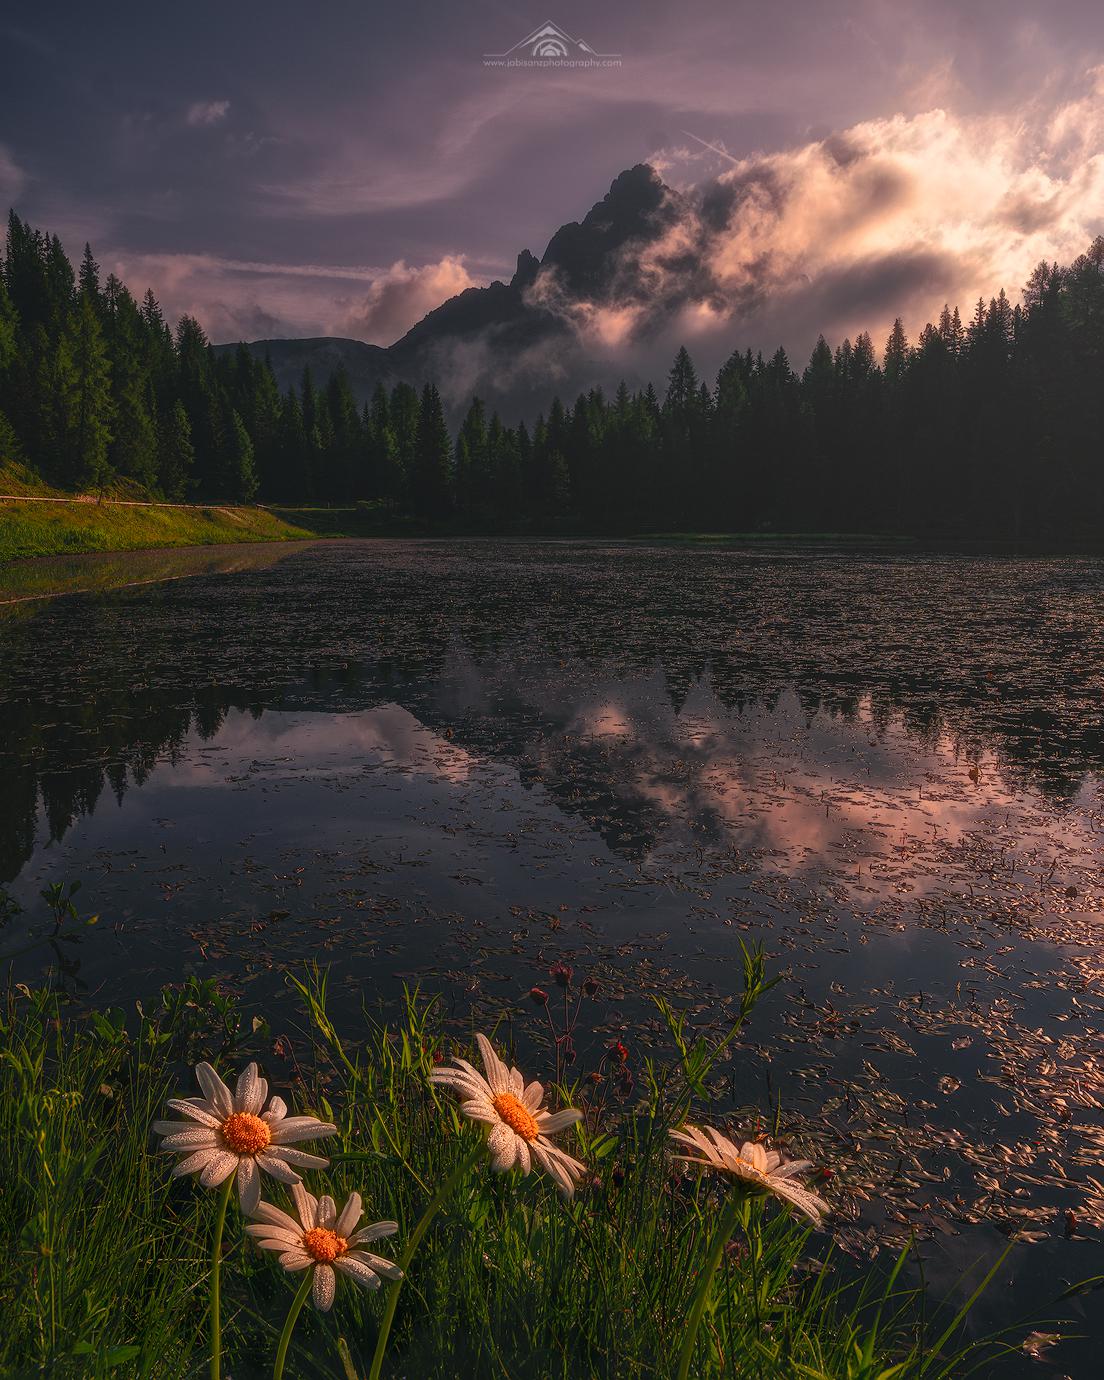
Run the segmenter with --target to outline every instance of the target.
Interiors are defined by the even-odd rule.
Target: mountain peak
[[[509,285],[512,288],[522,291],[534,282],[540,267],[540,261],[526,248],[518,255],[516,271]]]

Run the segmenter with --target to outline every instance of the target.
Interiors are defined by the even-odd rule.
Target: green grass
[[[28,557],[155,548],[301,539],[311,535],[263,509],[210,506],[152,507],[129,506],[110,500],[99,502],[76,499],[65,503],[0,501],[0,562]]]
[[[244,1032],[235,1008],[209,984],[190,983],[128,1029],[121,1013],[70,1016],[51,995],[16,988],[0,1010],[0,1200],[9,1246],[0,1256],[0,1375],[174,1380],[206,1374],[207,1257],[216,1196],[191,1181],[170,1180],[168,1160],[155,1154],[148,1128],[168,1094],[195,1095],[188,1064],[207,1054],[227,1076],[257,1052],[267,1075],[295,1112],[314,1112],[339,1124],[330,1171],[306,1175],[312,1192],[363,1192],[368,1220],[394,1217],[401,1231],[388,1245],[396,1257],[431,1194],[481,1134],[427,1080],[435,1058],[452,1052],[430,1008],[411,998],[402,1021],[388,1029],[365,1015],[358,1030],[339,1034],[327,1016],[325,977],[316,971],[300,985],[305,1027],[275,1042],[263,1022]],[[671,1064],[643,1069],[635,1094],[612,1107],[590,1087],[590,1110],[571,1149],[592,1168],[592,1177],[567,1206],[538,1175],[494,1177],[481,1161],[435,1220],[407,1274],[383,1375],[431,1380],[484,1376],[524,1380],[671,1377],[698,1279],[723,1201],[724,1184],[684,1171],[669,1158],[667,1128],[691,1109],[706,1120],[710,1070],[724,1048],[686,1043],[675,1020]],[[942,1338],[920,1325],[920,1297],[902,1286],[891,1262],[859,1283],[836,1274],[826,1234],[811,1234],[777,1207],[751,1201],[716,1277],[690,1374],[756,1380],[893,1380],[971,1374],[980,1351],[954,1351],[955,1319]],[[270,1375],[275,1342],[295,1283],[245,1239],[232,1205],[223,1257],[224,1380]],[[338,1300],[328,1316],[304,1310],[289,1357],[287,1380],[347,1380],[367,1374],[386,1295],[367,1296],[339,1279]],[[555,1086],[551,1100],[583,1103],[588,1089]],[[284,1190],[266,1180],[266,1198],[282,1203]]]

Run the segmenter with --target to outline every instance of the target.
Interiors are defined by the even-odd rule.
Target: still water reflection
[[[81,1000],[126,1004],[192,973],[218,981],[293,1030],[283,973],[312,957],[328,963],[344,1014],[396,999],[405,981],[442,994],[455,1019],[507,1017],[522,1042],[541,1039],[524,994],[559,959],[602,979],[579,1042],[581,1071],[616,1034],[640,1057],[659,1035],[649,994],[661,991],[703,1020],[718,1019],[739,994],[739,940],[762,940],[785,981],[759,1012],[729,1071],[731,1105],[777,1106],[784,1131],[837,1168],[842,1244],[859,1254],[913,1229],[934,1241],[931,1266],[949,1279],[1007,1235],[1018,1241],[1009,1295],[991,1304],[993,1322],[1048,1283],[1104,1270],[1104,1139],[1100,972],[1103,571],[1097,561],[578,545],[350,543],[254,552],[231,570],[182,568],[188,580],[113,590],[101,569],[98,594],[0,607],[0,878],[29,914],[8,925],[18,978],[52,975]],[[46,882],[79,877],[102,923],[60,954],[35,898]]]

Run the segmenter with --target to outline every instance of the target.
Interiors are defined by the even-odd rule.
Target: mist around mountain
[[[644,340],[672,306],[672,293],[659,294],[647,270],[647,258],[686,217],[686,205],[650,165],[641,164],[621,173],[581,222],[566,223],[554,233],[541,259],[522,249],[511,281],[469,288],[434,309],[389,348],[343,338],[271,339],[246,342],[257,359],[269,358],[280,389],[300,385],[305,367],[316,381],[325,380],[341,364],[357,402],[368,402],[377,385],[433,383],[440,391],[447,412],[455,418],[476,392],[509,421],[536,417],[555,392],[569,397],[604,380],[611,367],[604,347],[620,343],[618,334]],[[628,348],[612,387],[623,377],[631,385],[646,383]],[[675,270],[680,283],[675,298],[685,296],[682,270],[692,267],[683,255],[684,262],[663,262],[664,271]],[[215,346],[217,352],[236,350],[236,342]]]

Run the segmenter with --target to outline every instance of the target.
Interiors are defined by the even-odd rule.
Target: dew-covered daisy
[[[565,1109],[554,1113],[541,1110],[544,1090],[539,1082],[526,1083],[519,1069],[506,1067],[484,1034],[475,1035],[485,1071],[484,1077],[465,1059],[455,1058],[456,1068],[433,1069],[429,1081],[453,1088],[461,1097],[461,1114],[491,1126],[487,1142],[494,1171],[504,1172],[517,1165],[525,1175],[531,1170],[533,1160],[551,1177],[564,1197],[572,1197],[576,1182],[586,1168],[547,1138],[582,1119],[582,1113],[575,1109]]]
[[[363,1245],[394,1234],[399,1229],[395,1221],[383,1221],[355,1230],[362,1215],[362,1199],[358,1193],[352,1193],[339,1213],[331,1196],[316,1199],[299,1183],[291,1189],[299,1221],[268,1202],[259,1201],[252,1215],[259,1220],[245,1227],[260,1248],[278,1253],[279,1262],[287,1272],[313,1270],[312,1293],[315,1305],[324,1312],[334,1303],[337,1270],[370,1291],[380,1288],[381,1277],[391,1280],[402,1279],[402,1270],[392,1261],[363,1249]]]
[[[187,1119],[154,1121],[152,1130],[163,1137],[159,1149],[182,1156],[171,1172],[176,1176],[198,1173],[203,1187],[215,1188],[235,1172],[242,1210],[250,1214],[259,1202],[261,1171],[290,1186],[300,1183],[299,1168],[326,1168],[329,1160],[296,1148],[296,1143],[336,1135],[337,1127],[310,1116],[288,1116],[286,1104],[277,1096],[266,1103],[269,1084],[258,1075],[257,1063],[250,1063],[239,1075],[233,1095],[209,1063],[199,1063],[194,1071],[205,1097],[168,1100],[167,1107]]]
[[[750,1191],[773,1195],[789,1203],[819,1226],[830,1207],[822,1198],[793,1180],[793,1176],[813,1167],[810,1161],[785,1161],[778,1152],[768,1151],[760,1144],[750,1141],[739,1145],[712,1128],[687,1125],[680,1130],[670,1130],[671,1137],[682,1147],[698,1153],[675,1155],[676,1159],[716,1171],[740,1182]]]

